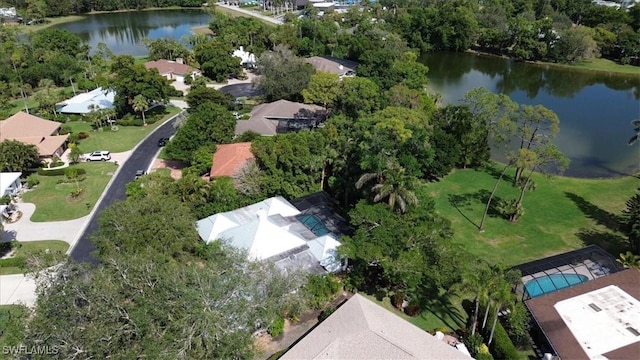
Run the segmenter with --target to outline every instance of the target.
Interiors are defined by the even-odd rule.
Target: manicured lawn
[[[640,185],[640,179],[630,176],[614,179],[579,179],[563,177],[547,177],[540,175],[534,177],[536,189],[525,194],[523,206],[525,213],[517,223],[512,223],[494,213],[487,217],[484,233],[480,233],[477,228],[482,216],[486,201],[498,175],[476,170],[458,170],[439,182],[424,185],[417,193],[419,198],[433,197],[438,212],[451,221],[455,233],[453,241],[461,244],[473,254],[492,263],[502,263],[506,265],[513,265],[593,244],[597,244],[616,256],[626,244],[624,236],[619,232],[619,215],[624,208],[626,200],[632,196]],[[507,178],[501,184],[496,194],[493,205],[501,198],[515,198],[519,194]],[[501,171],[495,167],[495,172]]]
[[[86,173],[85,178],[80,184],[84,191],[79,199],[72,199],[70,193],[77,186],[73,183],[57,183],[61,180],[65,179],[65,175],[57,176],[44,176],[36,175],[41,183],[34,189],[27,192],[23,195],[23,201],[36,204],[36,209],[30,221],[39,222],[69,220],[76,219],[89,214],[91,210],[104,190],[111,177],[115,172],[117,167],[114,163],[108,162],[92,162],[90,163],[81,163],[73,165],[72,167],[85,169]]]
[[[118,126],[118,131],[113,131],[107,126],[103,128],[103,131],[94,131],[90,123],[81,121],[73,121],[63,124],[69,126],[74,133],[84,132],[90,135],[89,137],[80,141],[79,146],[84,153],[88,153],[99,150],[105,150],[116,153],[130,150],[154,129],[161,125],[166,119],[180,112],[180,109],[173,107],[168,107],[165,114],[162,119],[145,127],[141,126]]]
[[[19,345],[24,337],[25,327],[25,321],[29,313],[29,309],[27,307],[20,305],[0,305],[0,349],[4,349],[4,347],[15,346]]]
[[[599,58],[597,59],[593,59],[588,62],[584,62],[573,65],[571,67],[598,71],[611,72],[633,74],[640,75],[640,67],[629,65],[622,65],[618,64],[613,61],[606,59]]]
[[[25,257],[25,258],[34,253],[39,253],[47,250],[48,249],[52,254],[57,253],[65,254],[69,247],[69,244],[60,240],[44,240],[46,241],[41,241],[19,242],[20,246],[16,251],[14,256]],[[0,267],[0,275],[17,274],[23,273],[24,270],[18,267]]]
[[[438,297],[431,299],[422,313],[416,317],[411,317],[393,307],[388,297],[379,300],[374,296],[362,293],[360,294],[382,306],[386,309],[426,331],[430,332],[436,329],[440,329],[445,328],[448,333],[464,327],[467,316],[460,304],[460,299],[456,296],[443,293]]]

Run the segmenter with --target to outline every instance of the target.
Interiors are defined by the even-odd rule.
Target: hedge
[[[69,168],[62,168],[47,170],[43,168],[38,168],[37,173],[42,176],[60,176],[65,175],[65,171]],[[81,168],[78,168],[74,170],[76,170],[78,176],[87,174],[85,170]]]
[[[20,268],[25,266],[26,265],[26,261],[24,257],[18,257],[20,256],[16,257],[10,258],[0,260],[0,267],[18,267]]]
[[[494,333],[494,337],[492,342],[490,346],[490,350],[493,355],[495,359],[519,359],[520,355],[501,323],[498,320]]]

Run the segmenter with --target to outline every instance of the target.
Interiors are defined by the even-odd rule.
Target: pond
[[[126,54],[136,56],[146,56],[148,52],[146,47],[142,41],[145,38],[153,39],[164,38],[173,38],[179,40],[186,36],[192,35],[191,29],[194,27],[205,26],[211,22],[211,15],[204,11],[197,9],[173,9],[171,10],[156,10],[106,13],[86,15],[82,20],[56,25],[56,28],[68,30],[78,36],[95,50],[98,43],[103,42],[117,55]]]
[[[570,70],[565,68],[527,64],[501,58],[468,53],[431,53],[421,59],[429,68],[430,87],[441,94],[444,104],[456,103],[470,90],[476,87],[485,87],[493,92],[506,94],[519,103],[532,105],[540,104],[554,111],[560,117],[560,132],[555,141],[560,150],[571,159],[571,164],[565,175],[579,177],[613,177],[638,172],[640,164],[640,143],[628,147],[627,141],[633,134],[632,120],[640,118],[640,67],[637,74],[624,75]]]

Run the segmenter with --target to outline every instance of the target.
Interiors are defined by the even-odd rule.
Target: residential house
[[[326,72],[330,73],[335,74],[341,77],[347,77],[354,76],[358,65],[356,62],[351,61],[332,57],[328,56],[315,56],[304,59],[314,67],[317,72]]]
[[[100,87],[89,92],[79,94],[69,99],[57,104],[57,112],[64,114],[79,114],[84,115],[95,110],[104,109],[110,109],[114,108],[115,91],[110,89],[104,89]]]
[[[251,151],[251,142],[244,142],[240,143],[226,144],[217,145],[213,158],[210,174],[210,178],[221,177],[230,177],[237,173],[250,160],[254,159],[254,155]]]
[[[538,346],[543,345],[539,342],[547,342],[549,346],[547,358],[555,357],[562,359],[637,359],[640,354],[640,269],[633,268],[620,271],[572,286],[568,287],[524,301],[538,327],[534,333],[540,333],[536,340]]]
[[[232,56],[240,58],[240,65],[244,68],[255,68],[256,66],[256,58],[254,54],[249,52],[245,51],[243,46],[240,46],[239,49],[234,50],[232,54]]]
[[[201,71],[188,65],[184,64],[183,59],[177,57],[176,61],[171,61],[163,59],[155,61],[150,61],[145,63],[144,66],[148,69],[156,69],[161,75],[169,80],[175,80],[178,82],[183,83],[186,76],[196,77],[202,75]]]
[[[35,145],[37,147],[39,154],[41,160],[51,160],[54,156],[61,157],[64,152],[67,148],[68,135],[59,135],[61,123],[40,118],[21,111],[13,115],[4,121],[0,121],[0,142],[7,140],[15,140],[27,144]]]
[[[293,359],[347,359],[351,360],[364,359],[428,359],[470,360],[469,356],[410,323],[363,296],[355,294],[327,318],[309,332],[279,358],[284,360]]]
[[[305,104],[283,100],[278,101],[257,106],[251,111],[249,120],[238,119],[235,130],[235,134],[239,135],[248,131],[252,131],[262,135],[269,136],[275,135],[278,133],[284,133],[298,131],[304,129],[314,128],[322,125],[327,117],[327,112],[323,107],[315,105]]]
[[[337,248],[340,244],[338,238],[343,234],[332,224],[341,222],[338,219],[324,224],[321,219],[330,217],[341,218],[336,214],[326,214],[321,218],[310,212],[304,212],[282,197],[274,197],[242,208],[227,212],[215,214],[197,222],[197,228],[201,238],[207,243],[218,240],[226,241],[232,246],[247,251],[248,259],[271,262],[284,271],[298,269],[313,273],[321,274],[329,272],[338,272],[343,270],[343,261],[338,257]]]
[[[15,196],[19,192],[22,187],[22,184],[20,180],[22,173],[20,172],[4,172],[0,174],[0,197],[7,196]]]

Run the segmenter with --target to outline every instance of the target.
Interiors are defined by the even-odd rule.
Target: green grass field
[[[40,241],[19,242],[20,246],[16,251],[15,256],[27,257],[31,254],[48,250],[52,253],[56,253],[59,252],[63,254],[68,250],[69,244],[60,240],[46,240]],[[18,267],[0,267],[0,275],[17,274],[23,273],[25,271]]]
[[[598,59],[593,59],[588,62],[583,62],[568,66],[574,68],[578,68],[588,70],[607,72],[619,73],[632,74],[640,75],[640,67],[629,65],[622,65],[618,64],[613,61],[607,59],[597,58]]]
[[[46,176],[34,175],[40,180],[40,184],[34,189],[27,192],[23,195],[23,201],[36,204],[36,210],[30,220],[35,222],[58,221],[76,219],[89,214],[91,210],[101,195],[109,181],[117,169],[117,165],[111,162],[91,162],[72,165],[76,168],[83,168],[86,172],[85,179],[79,184],[84,190],[82,195],[76,199],[71,198],[70,193],[77,186],[73,183],[57,183],[66,176]]]
[[[626,200],[632,196],[640,185],[640,179],[630,176],[614,179],[582,179],[558,177],[533,176],[537,189],[526,193],[523,204],[525,213],[517,223],[512,223],[496,214],[488,216],[485,225],[485,231],[481,233],[477,230],[488,196],[498,175],[476,170],[457,170],[441,181],[424,185],[417,193],[419,198],[432,197],[435,201],[437,211],[451,221],[455,233],[454,242],[461,244],[473,254],[492,263],[502,263],[506,265],[513,265],[582,247],[591,244],[597,244],[616,256],[626,246],[624,237],[619,231],[619,215],[624,208]],[[501,198],[516,198],[519,192],[511,185],[510,177],[502,181],[493,204]],[[494,168],[496,173],[501,170]]]
[[[21,305],[0,305],[0,349],[4,349],[4,347],[15,346],[19,345],[24,338],[25,330],[25,320],[29,313],[29,309]]]
[[[111,131],[110,127],[104,127],[102,131],[94,131],[90,123],[79,121],[74,121],[65,123],[74,133],[83,132],[89,134],[89,137],[79,141],[79,147],[84,153],[88,153],[99,150],[105,150],[116,153],[130,150],[152,131],[163,123],[167,119],[176,114],[181,110],[175,107],[168,107],[165,114],[162,119],[145,127],[141,126],[118,126],[118,131]]]

